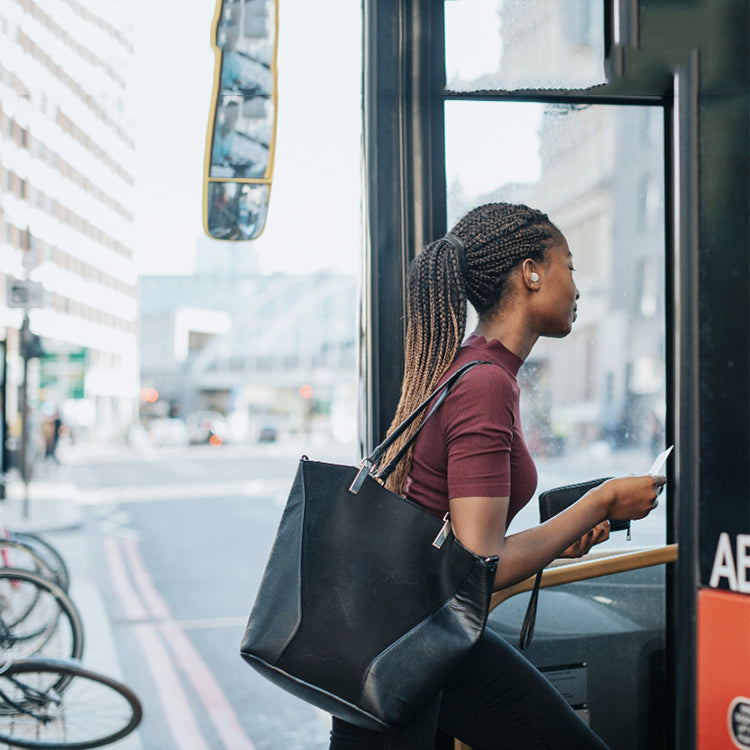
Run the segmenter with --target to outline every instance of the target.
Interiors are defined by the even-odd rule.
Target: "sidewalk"
[[[11,472],[6,477],[6,499],[0,502],[0,524],[13,531],[35,533],[40,533],[75,529],[82,525],[83,521],[81,507],[76,498],[77,490],[72,478],[70,467],[64,465],[54,466],[54,471],[47,470],[44,475],[34,479],[25,487],[17,472]]]

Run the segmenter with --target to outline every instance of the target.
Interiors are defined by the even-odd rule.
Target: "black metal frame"
[[[696,746],[696,592],[708,582],[713,551],[720,531],[750,529],[749,396],[750,311],[748,134],[750,130],[747,41],[749,9],[746,0],[699,0],[676,4],[650,0],[608,0],[605,7],[608,84],[588,90],[445,92],[442,3],[420,0],[386,3],[364,0],[366,253],[361,350],[364,405],[363,451],[368,451],[384,437],[394,411],[402,378],[405,282],[408,263],[424,243],[446,230],[443,107],[444,100],[493,100],[578,103],[657,104],[664,107],[667,190],[667,283],[668,439],[677,446],[669,478],[672,489],[667,528],[668,541],[680,542],[680,560],[668,577],[668,667],[674,712],[670,746],[681,750]],[[613,18],[619,12],[619,38],[615,38]]]
[[[361,342],[364,409],[361,440],[367,454],[382,438],[392,418],[399,393],[403,367],[406,272],[415,251],[438,234],[445,225],[444,136],[442,110],[444,83],[443,4],[402,0],[386,3],[364,0],[364,125],[366,226],[365,233],[365,287],[363,297]]]

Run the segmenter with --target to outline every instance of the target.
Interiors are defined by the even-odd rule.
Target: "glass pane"
[[[599,0],[445,0],[446,66],[447,89],[454,90],[549,88],[583,88],[606,82],[604,71],[604,37],[603,2]]]
[[[539,491],[597,477],[645,473],[664,444],[665,405],[664,196],[663,114],[659,107],[554,105],[499,102],[446,102],[446,149],[449,226],[473,206],[492,201],[522,202],[545,211],[566,236],[573,254],[580,297],[574,333],[562,340],[540,339],[520,372],[523,429],[539,471]],[[632,545],[663,544],[665,536],[666,491],[657,510],[646,519],[633,523]],[[538,506],[535,498],[514,521],[512,531],[538,523]],[[617,532],[606,545],[625,546],[624,532]]]

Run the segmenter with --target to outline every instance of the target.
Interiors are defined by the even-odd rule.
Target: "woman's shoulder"
[[[469,370],[462,379],[465,387],[478,388],[488,387],[489,388],[497,388],[517,390],[518,386],[516,379],[513,374],[509,372],[500,365],[492,362],[487,362],[476,366]]]
[[[482,353],[471,349],[461,349],[446,375],[446,377],[464,366],[473,362],[479,363],[462,376],[459,383],[464,382],[479,384],[484,382],[489,383],[516,383],[516,373],[502,362],[491,356],[482,356]]]
[[[499,400],[504,401],[508,398],[516,399],[519,394],[519,388],[515,377],[501,366],[492,362],[485,362],[474,367],[464,374],[455,386],[451,394],[454,407],[464,408],[470,403],[477,403],[482,404],[484,408],[491,408],[491,404]],[[463,363],[456,363],[453,368],[454,372]]]
[[[471,369],[459,380],[438,412],[437,423],[447,439],[451,439],[459,435],[486,431],[488,424],[494,429],[513,423],[520,395],[516,381],[497,364],[481,364]]]

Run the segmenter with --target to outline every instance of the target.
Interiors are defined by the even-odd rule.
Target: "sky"
[[[325,267],[354,274],[359,267],[361,251],[361,171],[360,24],[359,4],[350,0],[284,0],[280,4],[278,75],[279,98],[275,167],[266,229],[259,239],[242,244],[258,254],[261,272],[302,273]],[[135,244],[140,274],[189,273],[193,270],[196,244],[202,238],[202,195],[203,163],[215,60],[210,41],[214,2],[187,4],[182,0],[135,0],[135,63],[132,78],[136,141],[136,191]]]

